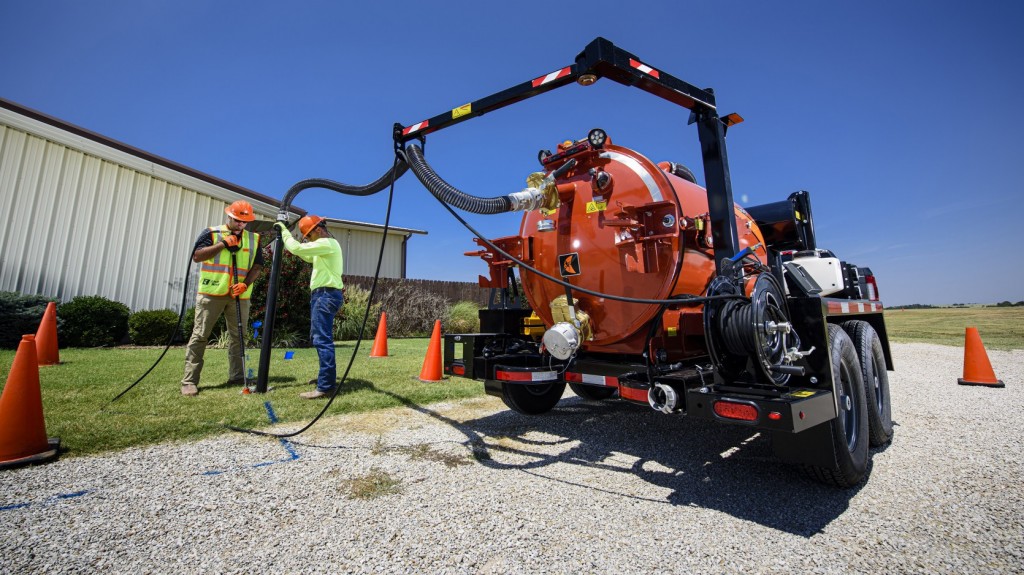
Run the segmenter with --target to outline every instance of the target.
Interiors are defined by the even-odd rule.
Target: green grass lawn
[[[307,423],[324,407],[326,400],[304,400],[297,395],[314,388],[306,383],[317,375],[318,361],[314,348],[294,349],[294,359],[283,360],[285,350],[275,348],[270,366],[268,394],[242,395],[240,386],[227,387],[227,355],[224,349],[207,349],[198,397],[180,396],[180,381],[183,371],[184,347],[172,348],[157,367],[142,382],[114,403],[109,402],[147,370],[160,355],[161,348],[60,349],[61,365],[40,367],[40,380],[47,434],[61,438],[67,456],[102,452],[131,446],[203,437],[227,431],[225,425],[249,428],[266,428],[270,423],[264,403],[269,401],[280,422]],[[407,404],[424,404],[483,395],[482,383],[458,378],[445,378],[442,382],[424,383],[418,380],[429,339],[389,339],[389,358],[368,358],[372,342],[363,342],[345,385],[326,415],[366,411]],[[353,352],[354,342],[336,344],[339,379]],[[0,349],[0,371],[6,380],[15,351]],[[259,351],[254,349],[249,353],[255,365]]]
[[[924,342],[963,347],[966,327],[976,327],[986,348],[1003,350],[1014,349],[1024,349],[1024,307],[969,307],[904,310],[886,310],[885,315],[886,326],[891,341],[900,342]]]
[[[313,388],[306,383],[317,374],[318,362],[313,348],[294,349],[294,359],[284,360],[285,349],[274,349],[269,375],[271,390],[266,394],[242,395],[240,387],[227,387],[227,357],[225,349],[208,349],[198,397],[188,398],[180,396],[180,380],[183,371],[184,347],[172,348],[157,367],[142,382],[115,403],[109,401],[136,380],[159,356],[161,348],[61,349],[61,364],[39,368],[47,433],[61,438],[68,457],[176,440],[187,440],[227,432],[225,425],[261,429],[270,425],[264,402],[269,402],[281,423],[306,424],[323,408],[324,400],[302,400],[297,394]],[[482,383],[453,377],[433,384],[417,381],[429,341],[425,338],[389,340],[389,357],[369,359],[370,341],[362,343],[349,378],[327,415],[368,411],[407,404],[421,405],[482,395]],[[891,310],[886,312],[887,329],[892,342],[921,342],[963,346],[965,326],[977,326],[987,349],[1024,349],[1024,308],[947,308],[919,310]],[[351,356],[355,342],[336,345],[339,378]],[[5,382],[15,351],[0,349],[0,372]],[[259,351],[250,352],[255,369]]]

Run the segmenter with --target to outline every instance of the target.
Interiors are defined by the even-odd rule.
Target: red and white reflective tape
[[[566,372],[565,377],[566,381],[611,387],[619,387],[617,378],[615,377],[579,373],[575,372]]]
[[[834,314],[869,313],[875,313],[883,310],[883,306],[877,303],[849,302],[840,302],[828,301],[828,313]]]
[[[558,379],[558,372],[550,371],[514,371],[496,370],[496,379],[506,381],[553,381]]]
[[[429,121],[422,121],[422,122],[412,125],[406,128],[402,132],[403,136],[413,132],[418,131],[429,126]]]
[[[535,88],[553,81],[568,75],[571,70],[571,66],[569,66],[533,80],[531,85]]]
[[[630,66],[637,69],[642,72],[656,78],[660,79],[660,75],[659,71],[648,66],[634,59],[630,59]]]

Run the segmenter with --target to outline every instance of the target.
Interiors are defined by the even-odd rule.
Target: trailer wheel
[[[841,326],[851,338],[858,353],[862,374],[864,378],[869,426],[870,446],[875,447],[884,445],[891,441],[893,434],[893,428],[891,416],[891,400],[884,354],[880,339],[873,327],[865,321],[854,320],[842,323]]]
[[[851,487],[861,482],[866,474],[868,457],[868,429],[867,406],[863,379],[857,354],[853,342],[841,327],[829,323],[828,334],[834,383],[838,394],[839,416],[828,423],[835,462],[834,467],[805,466],[805,470],[817,480],[843,488]]]
[[[565,381],[555,382],[556,383],[528,385],[502,382],[502,399],[506,406],[519,413],[527,415],[538,415],[548,412],[557,404],[565,390]]]
[[[611,387],[600,387],[592,385],[588,385],[572,382],[568,385],[576,395],[585,400],[598,401],[610,398],[615,393],[615,389]]]

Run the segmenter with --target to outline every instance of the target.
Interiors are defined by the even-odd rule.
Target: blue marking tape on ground
[[[271,405],[269,401],[265,401],[264,405],[271,423],[277,423],[277,418]]]
[[[88,494],[91,490],[84,490],[65,494],[59,494],[51,497],[38,504],[40,505],[50,505],[60,500],[76,498]],[[29,507],[33,504],[29,503],[20,503],[4,506],[0,506],[0,512],[16,509]]]
[[[297,460],[300,456],[297,451],[291,443],[287,440],[283,438],[279,438],[281,443],[291,456],[289,460]]]
[[[257,468],[266,467],[278,463],[282,463],[299,459],[300,455],[292,444],[286,438],[279,438],[280,443],[288,453],[289,457],[285,459],[263,462],[243,467],[246,468]],[[269,419],[271,423],[277,423],[278,419],[269,401],[265,401],[264,405]],[[212,470],[201,473],[202,475],[209,476],[219,475],[226,472],[223,470]],[[0,507],[0,511],[4,510]]]

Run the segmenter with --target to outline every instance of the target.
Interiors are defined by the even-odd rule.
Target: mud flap
[[[788,463],[805,464],[837,471],[839,467],[833,443],[830,422],[825,422],[798,433],[775,432],[771,434],[773,449],[778,458]]]

